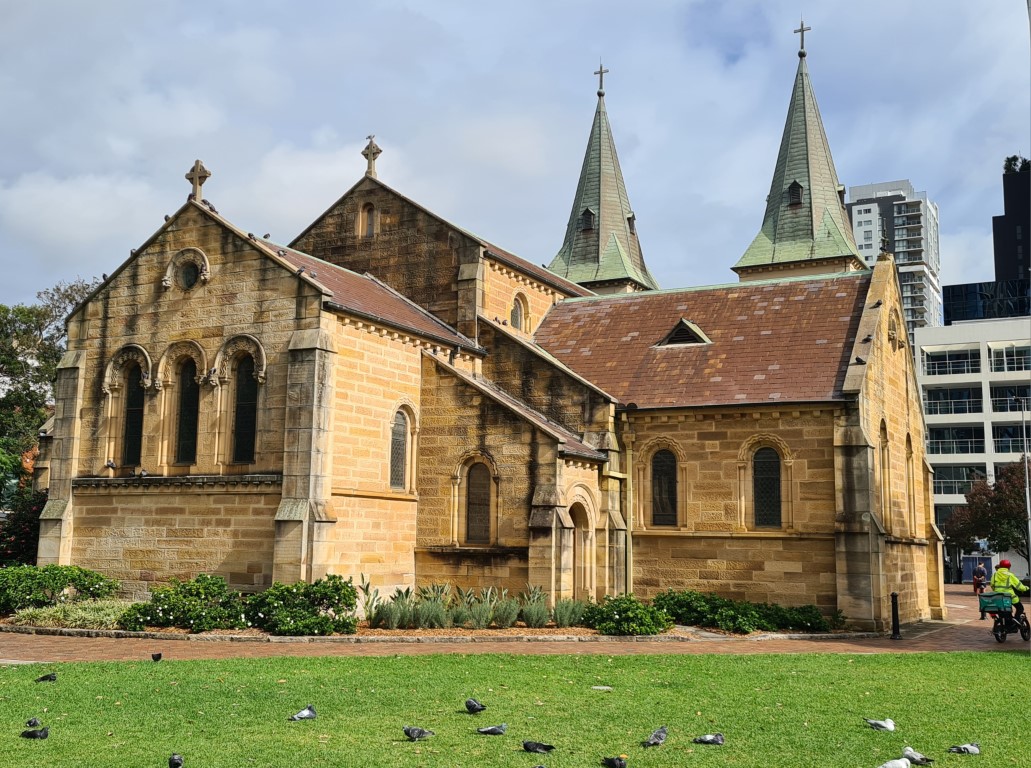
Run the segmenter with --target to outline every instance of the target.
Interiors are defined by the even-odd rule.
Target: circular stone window
[[[195,286],[198,281],[200,274],[200,268],[195,262],[187,261],[180,265],[178,272],[179,281],[183,288],[188,290]]]

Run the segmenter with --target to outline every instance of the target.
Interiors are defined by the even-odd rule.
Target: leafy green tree
[[[64,321],[73,308],[95,289],[100,281],[77,279],[71,282],[62,282],[37,294],[37,304],[0,305],[0,486],[9,487],[13,478],[19,485],[22,481],[21,457],[37,443],[39,427],[46,421],[53,398],[53,384],[60,359],[65,350],[66,332]]]
[[[976,481],[966,495],[967,505],[965,510],[957,510],[947,524],[948,534],[956,541],[971,542],[973,538],[987,538],[990,548],[996,552],[1013,551],[1027,560],[1029,550],[1025,488],[1024,462],[1029,459],[1025,455],[1019,462],[1003,466],[997,470],[995,484],[990,484],[984,479]]]

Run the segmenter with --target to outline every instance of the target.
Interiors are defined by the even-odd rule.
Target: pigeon
[[[860,356],[856,356],[855,359],[855,363],[858,364],[865,364],[866,360]]]
[[[615,757],[603,757],[601,763],[609,768],[627,768],[627,762],[624,756],[617,756]]]
[[[911,761],[905,757],[901,758],[890,760],[877,767],[879,768],[911,768]]]
[[[162,660],[162,653],[158,652],[157,653],[153,653],[152,652],[151,657],[154,662],[158,662]]]
[[[905,746],[903,750],[902,757],[908,759],[912,765],[929,765],[935,761],[918,752],[909,746]]]
[[[147,477],[149,473],[145,469],[141,468],[139,475],[141,477]]]
[[[643,747],[661,746],[665,741],[667,737],[667,726],[663,726],[653,731],[647,740],[641,742]]]
[[[896,730],[895,722],[890,717],[883,720],[880,720],[864,718],[871,728],[878,731],[885,731],[892,732]]]
[[[289,718],[290,721],[298,721],[303,720],[314,719],[318,716],[313,705],[309,704],[306,707]]]
[[[182,756],[178,754],[174,753],[170,756],[168,763],[169,768],[180,768],[184,765],[184,761]]]
[[[22,737],[28,739],[47,739],[49,734],[49,727],[44,727],[40,729],[23,730],[21,734]]]
[[[551,745],[534,741],[523,741],[522,745],[525,752],[544,754],[556,749],[553,745]]]
[[[110,459],[108,459],[105,464],[105,467],[109,469],[115,469],[116,465],[114,461]]]
[[[479,728],[477,729],[478,733],[486,735],[504,735],[507,729],[507,723],[500,723],[502,724]]]
[[[55,682],[57,678],[56,673],[52,673],[46,674],[36,678],[35,682],[39,683],[42,682]]]
[[[878,308],[883,305],[883,301],[879,299],[872,306],[872,308]]]
[[[953,746],[948,749],[948,752],[952,753],[969,754],[980,754],[979,743],[968,743],[957,746]]]
[[[434,735],[433,731],[414,726],[403,726],[403,731],[410,741],[418,741]]]
[[[465,708],[469,714],[476,714],[485,710],[487,707],[474,698],[468,698],[465,702]]]
[[[694,738],[693,742],[698,744],[719,745],[723,745],[725,741],[724,737],[722,733],[718,733],[714,734],[708,734]]]
[[[27,728],[38,728],[41,724],[37,717],[32,717],[25,724]]]

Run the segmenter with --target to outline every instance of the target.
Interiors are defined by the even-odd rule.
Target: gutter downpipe
[[[634,434],[629,422],[626,410],[621,415],[624,429],[623,434],[627,457],[626,462],[626,499],[626,509],[625,578],[625,593],[630,595],[633,591],[633,534],[634,504],[633,481],[634,474],[633,465],[633,450]]]

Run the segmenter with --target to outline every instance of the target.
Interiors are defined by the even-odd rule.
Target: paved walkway
[[[564,640],[509,638],[479,638],[474,641],[401,642],[388,640],[279,639],[274,642],[207,640],[195,636],[192,640],[94,637],[74,637],[0,632],[0,664],[37,662],[149,660],[152,653],[161,652],[166,660],[295,656],[369,656],[502,653],[527,655],[588,654],[624,655],[661,654],[850,653],[893,653],[963,651],[1031,651],[1031,646],[1012,635],[1005,644],[996,643],[990,632],[990,621],[978,621],[977,602],[969,585],[947,585],[945,589],[949,620],[924,622],[902,627],[902,640],[891,640],[888,636],[866,637],[832,637],[793,639],[775,636],[731,637],[700,632],[688,638],[606,638],[593,636],[588,639]]]

